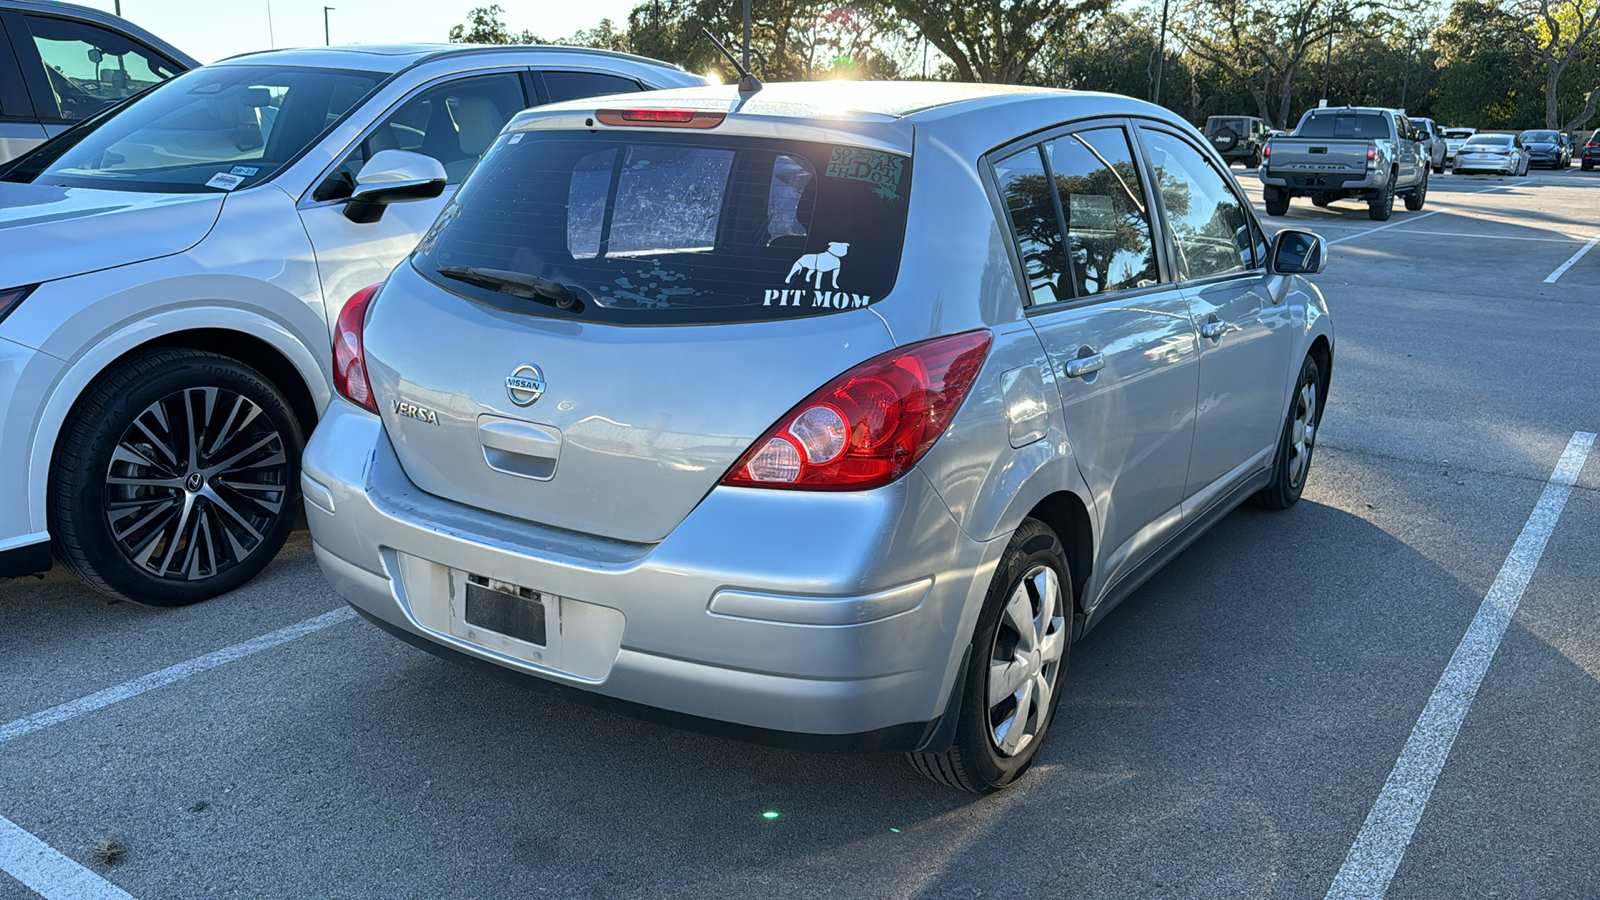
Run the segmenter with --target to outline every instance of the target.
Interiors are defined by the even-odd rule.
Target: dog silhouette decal
[[[821,290],[824,273],[831,276],[831,287],[837,290],[841,258],[848,254],[849,244],[844,242],[830,242],[826,251],[801,256],[794,264],[785,279],[785,284],[790,283],[797,273],[803,273],[802,278],[803,282],[811,282],[814,276],[816,290]]]

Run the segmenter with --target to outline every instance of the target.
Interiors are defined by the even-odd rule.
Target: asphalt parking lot
[[[728,743],[563,704],[432,658],[355,619],[321,578],[303,530],[252,586],[196,607],[162,611],[106,602],[63,573],[0,584],[0,863],[0,897],[56,897],[945,897],[1010,895],[1096,897],[1323,897],[1381,893],[1404,897],[1600,897],[1600,462],[1585,454],[1600,419],[1600,241],[1600,174],[1572,170],[1517,178],[1434,176],[1426,208],[1375,224],[1355,202],[1319,209],[1302,199],[1267,227],[1310,227],[1332,243],[1329,270],[1317,279],[1334,311],[1339,339],[1327,412],[1304,502],[1286,514],[1241,508],[1189,549],[1074,647],[1059,719],[1034,771],[1018,786],[988,799],[959,794],[919,778],[899,757],[820,757]],[[109,864],[95,846],[110,838],[125,850]],[[1249,173],[1239,179],[1259,203],[1259,182]]]

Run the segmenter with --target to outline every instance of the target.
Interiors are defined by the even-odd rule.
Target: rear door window
[[[571,71],[543,71],[541,74],[549,102],[558,102],[604,95],[642,91],[642,87],[638,82],[620,76],[595,72]]]
[[[889,293],[896,279],[904,236],[912,161],[898,154],[841,145],[708,135],[531,131],[502,136],[423,239],[412,259],[417,269],[439,285],[471,299],[528,313],[634,325],[742,322],[823,314],[868,306]]]

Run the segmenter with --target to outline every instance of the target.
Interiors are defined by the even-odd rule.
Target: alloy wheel
[[[112,453],[104,484],[104,512],[117,547],[138,569],[159,578],[188,581],[212,578],[240,563],[261,547],[274,523],[284,514],[290,468],[284,439],[262,408],[245,396],[221,387],[191,387],[171,393],[145,408],[120,437]]]
[[[990,738],[1002,756],[1011,757],[1023,752],[1042,733],[1052,707],[1052,697],[1068,638],[1058,573],[1048,565],[1035,565],[1017,581],[1002,610],[989,655],[987,702]]]

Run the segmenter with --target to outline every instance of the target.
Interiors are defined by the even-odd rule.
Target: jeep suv
[[[1236,161],[1242,161],[1247,169],[1258,168],[1262,158],[1262,149],[1271,134],[1266,122],[1260,118],[1243,116],[1211,116],[1206,122],[1204,135],[1223,158],[1230,166]]]

